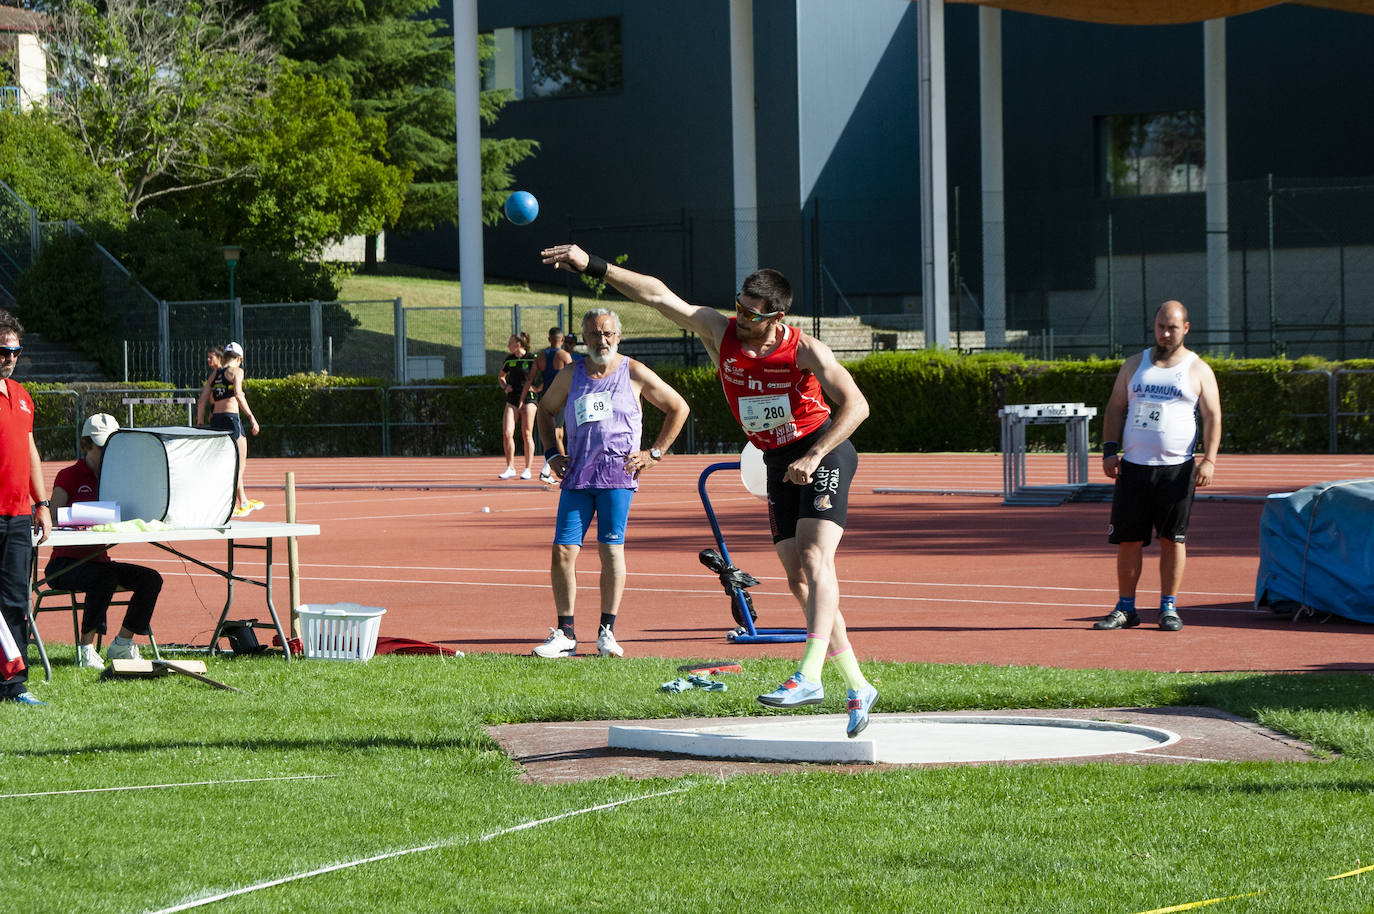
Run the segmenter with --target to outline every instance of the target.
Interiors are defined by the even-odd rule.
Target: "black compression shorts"
[[[858,462],[856,449],[848,439],[844,441],[823,458],[813,474],[813,482],[805,486],[784,481],[786,470],[791,463],[806,453],[813,441],[828,427],[828,423],[806,437],[780,448],[764,451],[772,540],[776,543],[796,537],[797,522],[803,517],[830,520],[842,527],[846,525],[848,494]]]

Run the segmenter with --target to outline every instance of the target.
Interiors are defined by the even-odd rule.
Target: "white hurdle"
[[[1081,403],[1042,403],[1003,406],[998,412],[1001,423],[1001,443],[1003,459],[1003,503],[1010,505],[1045,505],[1062,504],[1088,485],[1089,461],[1088,422],[1097,414],[1097,409]],[[1047,424],[1065,424],[1067,467],[1067,484],[1063,486],[1028,486],[1026,482],[1026,426]]]

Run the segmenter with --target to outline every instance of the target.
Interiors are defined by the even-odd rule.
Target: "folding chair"
[[[42,612],[71,611],[75,646],[81,643],[80,619],[84,604],[82,592],[67,590],[40,583],[37,551],[31,564],[31,587],[33,598],[28,609],[29,643],[37,646],[47,681],[51,679],[51,666],[36,623],[37,615]],[[128,607],[130,600],[128,596],[121,598],[120,594],[131,593],[125,588],[118,588],[110,603],[111,607],[121,606]],[[160,651],[150,629],[148,637],[155,658],[161,660]],[[44,606],[44,601],[55,601],[57,605]],[[101,638],[97,636],[95,648],[99,649]],[[79,663],[79,655],[73,661]]]

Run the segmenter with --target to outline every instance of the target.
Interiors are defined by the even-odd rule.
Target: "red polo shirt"
[[[29,515],[32,510],[30,491],[30,436],[33,430],[34,408],[33,400],[23,386],[11,379],[0,379],[8,396],[0,395],[0,515],[7,516]]]

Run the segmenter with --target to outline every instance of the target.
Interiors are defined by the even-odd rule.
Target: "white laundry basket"
[[[302,651],[305,658],[356,661],[367,661],[374,655],[381,618],[387,612],[384,608],[348,603],[306,605],[296,607],[301,626]]]

